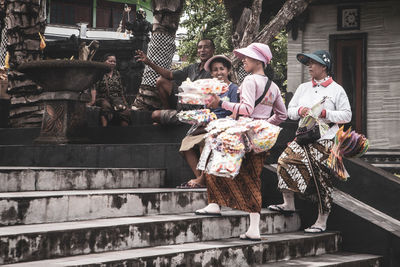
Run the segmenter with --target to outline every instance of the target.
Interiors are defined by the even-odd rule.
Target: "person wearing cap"
[[[287,112],[279,88],[273,81],[267,89],[268,78],[264,72],[265,66],[271,62],[272,55],[268,45],[260,43],[252,43],[248,47],[234,50],[234,54],[242,60],[245,71],[252,74],[246,77],[239,88],[240,98],[240,103],[233,103],[226,101],[215,95],[213,97],[208,107],[213,108],[221,107],[226,110],[233,112],[233,116],[239,115],[253,118],[266,120],[271,123],[277,125],[287,119]],[[261,241],[259,225],[261,208],[261,183],[260,176],[267,153],[257,153],[251,152],[246,154],[241,166],[239,174],[233,179],[206,174],[206,181],[208,197],[208,206],[195,212],[199,215],[221,214],[220,206],[224,206],[245,211],[250,213],[250,226],[245,234],[240,235],[241,239],[256,241]],[[260,102],[256,106],[257,98]],[[270,116],[273,110],[274,115]]]
[[[204,188],[205,186],[205,177],[203,172],[197,170],[197,166],[199,159],[200,148],[204,147],[204,139],[205,133],[194,135],[187,135],[182,141],[180,151],[191,168],[196,178],[186,182],[177,187],[181,189]],[[210,72],[213,78],[217,78],[229,85],[228,91],[218,96],[226,101],[236,103],[238,100],[237,90],[238,92],[238,86],[230,81],[230,76],[229,74],[232,67],[232,63],[229,58],[223,55],[216,55],[211,58],[205,63],[204,68],[206,71]],[[231,112],[220,107],[210,110],[216,114],[217,118],[223,118],[232,114]]]
[[[137,49],[135,57],[137,61],[142,62],[150,67],[162,77],[157,78],[156,85],[162,105],[162,110],[155,110],[152,114],[153,121],[163,124],[174,124],[178,123],[177,114],[177,109],[194,109],[191,105],[180,106],[176,94],[179,93],[178,87],[188,78],[192,81],[202,79],[211,78],[211,74],[204,69],[205,62],[212,57],[214,53],[215,47],[214,43],[211,39],[203,38],[197,44],[197,54],[201,62],[191,64],[180,70],[171,71],[163,68],[153,63],[146,55],[143,51]]]
[[[347,123],[351,121],[352,113],[348,98],[343,88],[333,80],[330,75],[332,67],[332,60],[329,52],[322,50],[307,54],[301,53],[297,55],[298,61],[307,66],[311,77],[311,81],[301,84],[296,91],[288,106],[288,114],[290,119],[297,120],[308,115],[311,107],[326,97],[322,111],[319,116],[324,122],[331,125],[330,129],[319,139],[313,143],[304,145],[299,145],[296,140],[292,141],[278,159],[277,175],[278,173],[278,187],[283,195],[284,203],[279,205],[272,205],[267,208],[284,213],[290,213],[295,211],[294,193],[299,193],[315,202],[319,203],[319,214],[315,223],[304,231],[308,233],[320,233],[326,230],[328,216],[331,210],[332,202],[332,177],[330,170],[326,165],[333,143],[333,139],[339,128],[338,124]]]

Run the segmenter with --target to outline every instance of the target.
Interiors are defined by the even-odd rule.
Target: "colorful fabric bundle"
[[[224,93],[229,90],[229,85],[215,78],[211,79],[200,79],[193,82],[188,79],[182,83],[180,87],[179,87],[181,92],[177,94],[180,103],[187,104],[206,104],[208,98],[209,98],[210,94],[214,94],[219,95]]]
[[[217,119],[217,118],[216,114],[212,112],[208,109],[202,109],[198,110],[194,110],[182,111],[177,114],[178,119],[182,122],[190,124],[205,124],[209,122]]]
[[[346,131],[343,130],[343,125],[338,131],[335,136],[333,145],[331,151],[330,155],[327,162],[328,167],[332,169],[339,179],[343,180],[347,180],[349,175],[343,164],[343,157],[350,158],[360,157],[365,154],[368,149],[369,145],[369,141],[364,135],[356,133],[355,131],[351,131],[351,127]]]

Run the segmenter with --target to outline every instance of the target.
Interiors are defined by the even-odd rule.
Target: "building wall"
[[[306,68],[296,61],[296,54],[300,52],[311,52],[322,49],[329,50],[329,35],[334,34],[368,33],[367,42],[367,98],[366,102],[367,108],[367,135],[373,149],[400,149],[400,15],[400,1],[375,1],[360,4],[360,30],[346,31],[337,31],[337,5],[316,5],[309,8],[309,19],[305,28],[304,32],[299,32],[298,38],[294,41],[289,38],[288,49],[288,91],[294,92],[299,84],[308,80],[309,76]]]

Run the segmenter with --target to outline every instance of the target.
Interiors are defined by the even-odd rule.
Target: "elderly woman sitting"
[[[103,76],[101,80],[95,84],[94,88],[91,92],[92,98],[91,102],[87,105],[95,105],[101,108],[100,114],[101,124],[104,127],[108,126],[110,122],[114,122],[118,123],[122,126],[127,126],[130,121],[130,111],[126,102],[124,94],[124,88],[121,81],[121,77],[119,73],[115,68],[117,63],[115,55],[111,54],[106,54],[103,61],[111,66],[111,71]]]

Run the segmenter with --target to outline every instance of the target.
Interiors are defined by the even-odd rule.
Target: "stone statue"
[[[99,47],[99,42],[96,40],[94,40],[88,45],[87,46],[85,41],[81,42],[79,46],[79,60],[87,60],[91,61],[92,60],[94,55]]]

